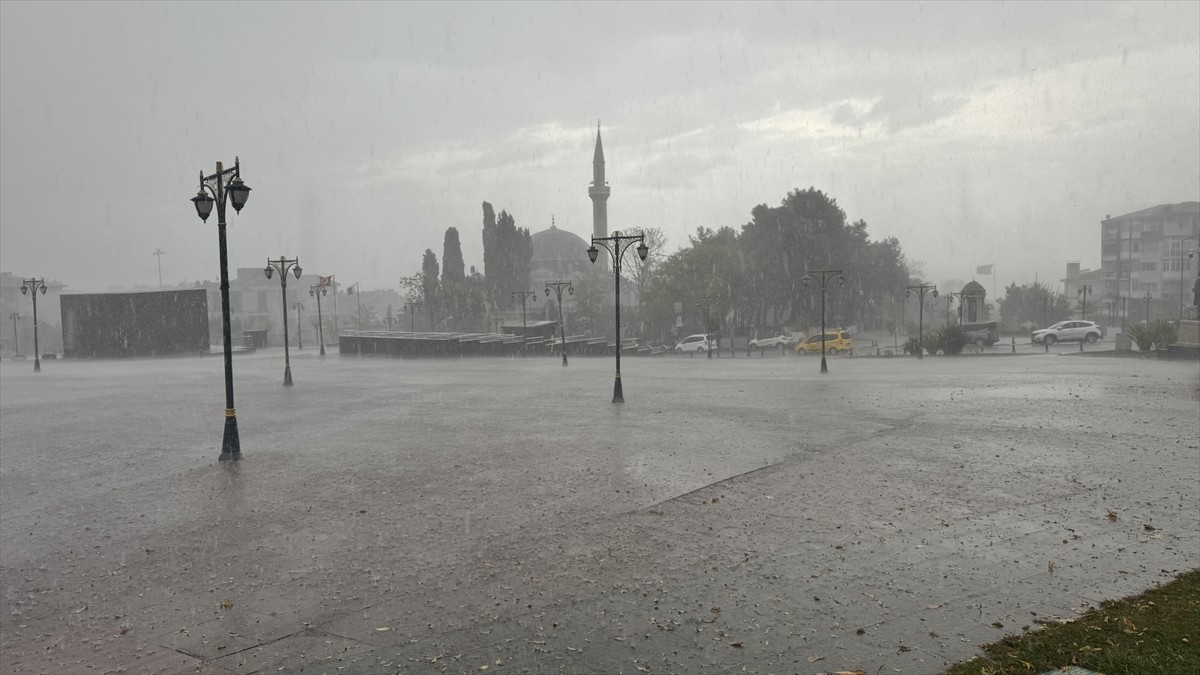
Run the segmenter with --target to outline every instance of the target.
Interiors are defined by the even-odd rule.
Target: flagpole
[[[339,337],[339,350],[340,348],[340,324],[338,316],[338,301],[337,303],[338,289],[335,279],[335,275],[330,275],[331,285],[333,288],[335,293],[334,297],[335,337]]]

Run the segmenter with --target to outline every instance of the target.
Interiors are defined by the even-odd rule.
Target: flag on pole
[[[976,270],[976,274],[981,275],[987,275],[993,273],[993,268],[994,264],[989,264],[987,265],[977,266]]]
[[[319,281],[318,282],[318,286],[324,287],[325,286],[330,286],[332,283],[332,275],[328,276],[318,276]]]

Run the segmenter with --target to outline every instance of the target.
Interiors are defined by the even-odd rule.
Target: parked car
[[[686,337],[677,344],[675,350],[677,354],[696,352],[702,353],[709,349],[715,349],[713,341],[709,340],[706,347],[706,335],[702,334],[694,334]]]
[[[850,335],[847,331],[840,329],[826,329],[825,334],[825,353],[831,355],[844,351],[852,350],[852,340]],[[819,331],[796,344],[795,351],[799,354],[820,354],[822,350],[822,335]]]
[[[1104,336],[1104,329],[1093,321],[1070,320],[1057,323],[1047,328],[1031,332],[1031,342],[1036,343],[1044,343],[1052,345],[1058,342],[1072,341],[1094,343]]]
[[[996,322],[986,322],[988,323],[968,324],[963,324],[961,327],[969,341],[977,346],[991,346],[999,341],[998,326]]]
[[[792,336],[786,334],[782,334],[777,336],[751,339],[748,346],[752,349],[778,349],[783,352],[796,341]]]

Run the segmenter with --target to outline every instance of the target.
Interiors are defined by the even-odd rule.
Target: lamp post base
[[[614,391],[612,401],[612,403],[624,403],[623,392],[620,376],[619,375],[615,378],[614,385]]]
[[[821,361],[820,373],[828,373],[826,358],[823,354]]]
[[[290,365],[285,367],[284,381],[283,384],[285,386],[293,386],[292,376],[291,374]]]
[[[34,372],[41,372],[40,359],[41,358],[35,355],[35,365]]]
[[[562,355],[562,367],[568,367],[568,359],[564,349],[564,351]]]
[[[222,450],[219,461],[236,461],[241,459],[240,444],[236,416],[227,414],[225,423]]]

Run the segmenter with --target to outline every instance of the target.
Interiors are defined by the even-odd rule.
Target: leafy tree
[[[1071,304],[1064,295],[1039,282],[1020,285],[1013,283],[1006,287],[1005,297],[999,300],[1001,320],[1007,330],[1027,330],[1031,328],[1049,326],[1056,322],[1070,318]]]
[[[467,286],[459,234],[456,228],[451,227],[446,230],[444,239],[441,278],[441,293],[442,305],[448,319],[450,329],[458,331],[465,330],[470,321],[467,316],[468,294],[469,290]]]
[[[665,251],[667,240],[665,235],[660,228],[654,227],[646,228],[631,228],[626,234],[635,235],[640,234],[644,236],[644,242],[649,250],[645,262],[636,254],[636,250],[631,250],[626,256],[631,273],[633,284],[636,289],[639,302],[637,313],[635,320],[638,327],[637,333],[644,336],[646,329],[646,292],[652,281],[657,268],[667,257]]]
[[[430,249],[426,249],[423,256],[420,278],[421,288],[425,307],[429,313],[430,331],[435,330],[438,314],[442,313],[439,283],[439,265],[435,254]]]
[[[507,302],[512,291],[528,289],[530,284],[530,263],[533,251],[531,235],[527,228],[517,228],[513,217],[504,210],[496,217],[491,203],[483,202],[484,276],[487,288],[487,301],[492,308],[499,308]]]

